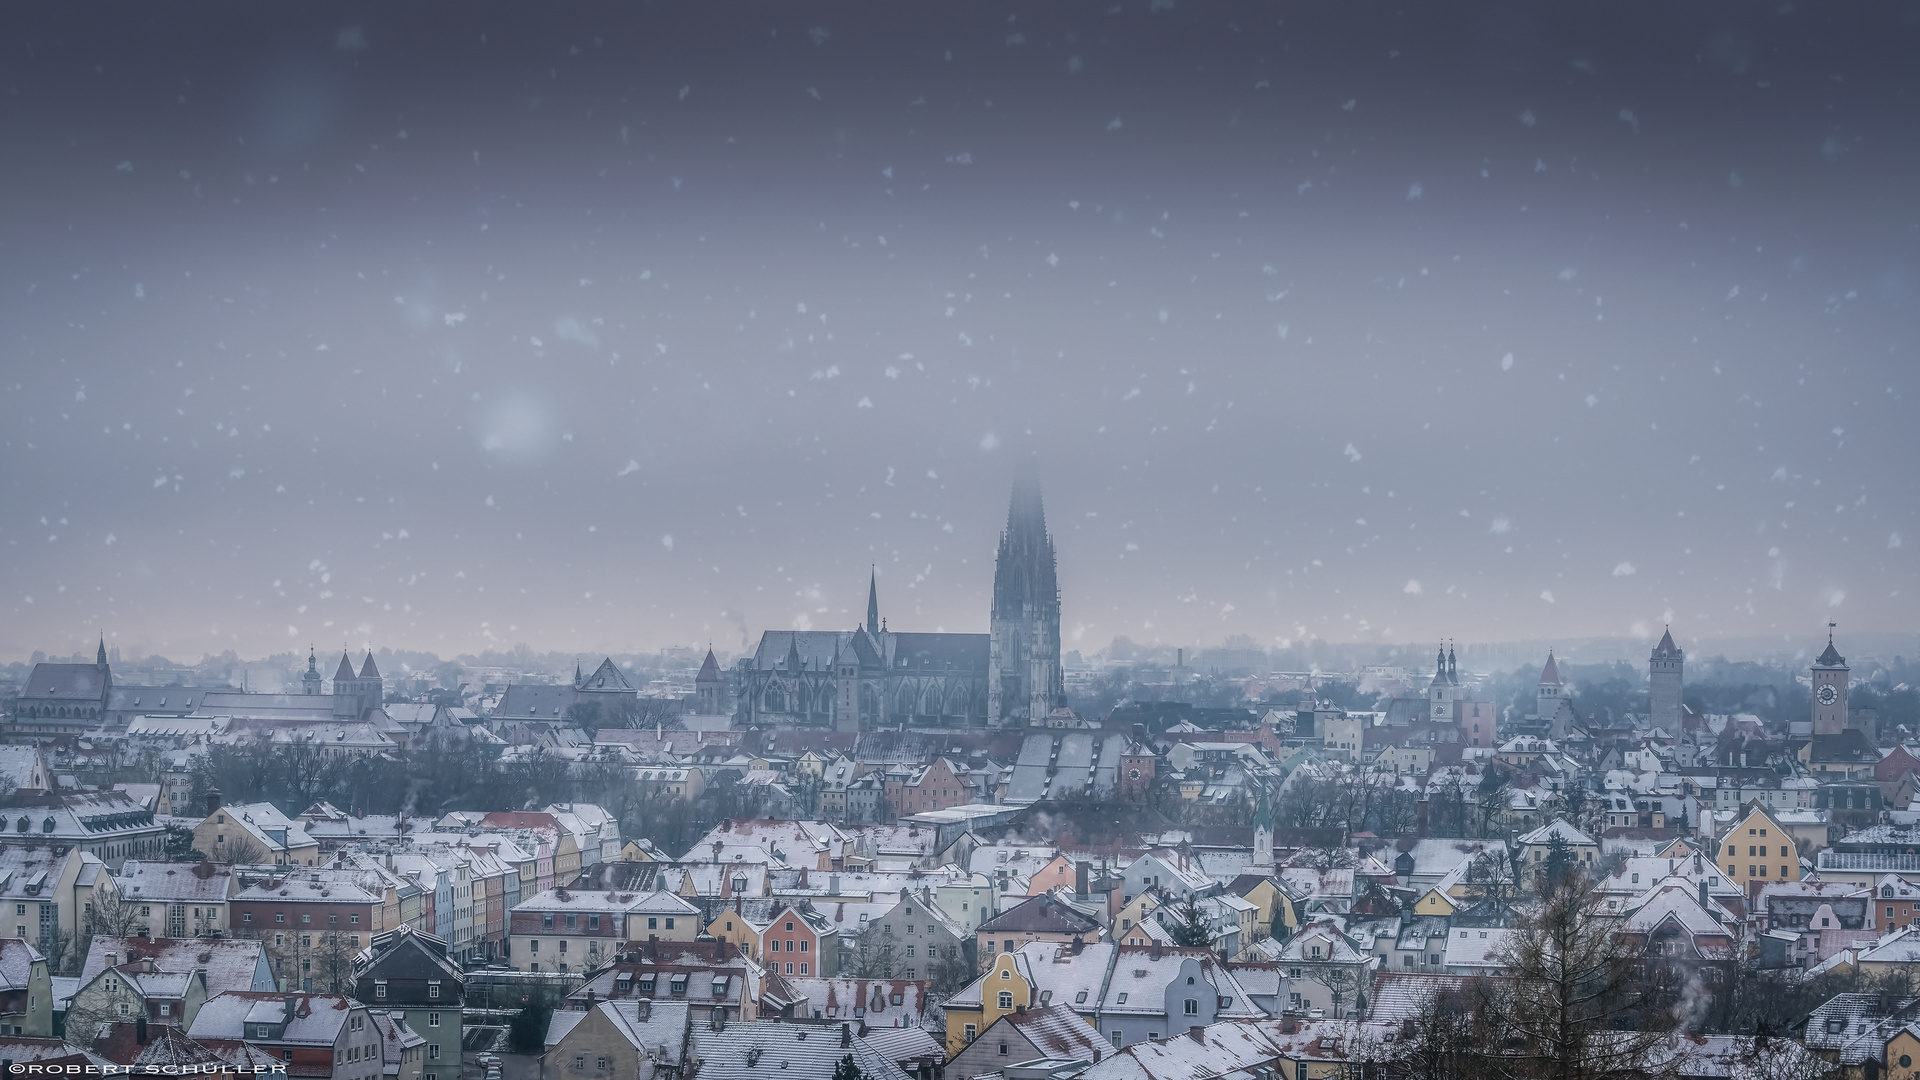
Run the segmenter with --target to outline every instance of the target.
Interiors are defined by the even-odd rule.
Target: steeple
[[[1562,684],[1557,670],[1557,666],[1552,649],[1550,649],[1549,657],[1539,679],[1539,686],[1558,686]]]
[[[317,655],[310,644],[310,651],[308,668],[301,676],[303,693],[308,696],[316,696],[321,694],[323,678],[317,669]]]
[[[1452,645],[1449,643],[1447,662],[1447,671],[1449,682],[1457,682],[1457,670],[1454,650]]]
[[[1041,720],[1053,708],[1064,703],[1064,688],[1060,665],[1060,608],[1054,543],[1047,530],[1038,480],[1029,474],[1014,481],[1007,521],[996,558],[989,652],[988,719],[992,724]]]
[[[343,655],[334,677],[334,682],[338,684],[343,681],[351,682],[355,677],[349,654],[343,650]],[[336,693],[341,692],[336,684]]]
[[[102,667],[108,666],[107,653],[104,644],[104,635],[102,632],[97,652],[96,665]]]
[[[866,631],[872,635],[877,635],[881,629],[877,596],[877,568],[871,571],[869,596],[867,608]]]

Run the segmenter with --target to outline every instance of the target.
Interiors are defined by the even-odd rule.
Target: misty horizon
[[[769,629],[849,629],[863,618],[870,567],[892,629],[984,633],[1012,480],[1036,469],[1058,554],[1062,648],[1091,655],[1117,638],[1186,648],[1244,635],[1262,647],[1572,641],[1780,642],[1786,654],[1818,650],[1830,619],[1842,641],[1911,639],[1918,441],[1905,411],[1914,327],[1912,9],[1341,9],[1126,4],[917,12],[844,6],[534,12],[458,8],[195,11],[10,10],[8,95],[0,96],[0,316],[8,330],[0,439],[7,460],[0,658],[106,643],[171,656],[380,649],[633,654],[708,643],[737,656]]]

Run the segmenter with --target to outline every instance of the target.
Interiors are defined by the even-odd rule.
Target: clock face
[[[1832,684],[1822,685],[1818,692],[1818,698],[1821,704],[1831,706],[1837,699],[1837,690]]]

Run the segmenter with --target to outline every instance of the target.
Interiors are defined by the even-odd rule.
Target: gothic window
[[[785,712],[785,696],[778,686],[768,687],[765,697],[765,706],[768,712]]]

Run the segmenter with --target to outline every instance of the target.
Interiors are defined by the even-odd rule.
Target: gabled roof
[[[977,933],[984,935],[1003,932],[1072,934],[1098,936],[1101,926],[1097,919],[1058,900],[1049,893],[1028,899],[981,924]]]
[[[1555,818],[1553,821],[1520,837],[1517,842],[1523,845],[1543,845],[1549,843],[1553,837],[1558,836],[1564,843],[1574,846],[1596,846],[1597,842],[1576,827],[1561,818]]]
[[[373,654],[369,651],[358,676],[362,679],[380,679],[380,674],[374,661]]]
[[[633,692],[634,688],[609,657],[604,659],[591,675],[585,677],[580,684],[580,689],[588,691]]]
[[[79,977],[84,987],[110,966],[118,968],[137,961],[151,960],[158,972],[178,974],[205,971],[209,995],[231,991],[272,990],[271,975],[264,962],[264,953],[261,941],[236,938],[167,939],[119,938],[101,935],[93,938]]]
[[[0,990],[23,990],[29,988],[33,964],[37,961],[44,961],[45,957],[26,941],[15,938],[0,939]]]
[[[334,676],[335,681],[344,680],[350,681],[356,678],[349,656],[344,650],[342,658]]]

